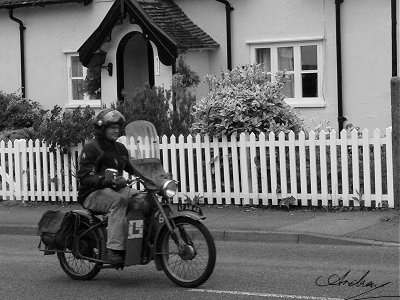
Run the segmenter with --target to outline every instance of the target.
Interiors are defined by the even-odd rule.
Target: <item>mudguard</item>
[[[179,212],[174,212],[172,219],[177,221],[182,218],[189,218],[200,222],[200,221],[205,219],[205,217],[201,216],[196,213],[189,211],[177,211]],[[155,241],[156,241],[154,251],[155,253],[159,253],[161,250],[161,240],[160,238],[163,234],[165,230],[168,230],[165,221],[160,227],[157,233]],[[161,259],[162,259],[160,255],[155,254],[154,257],[154,262],[157,270],[160,271],[162,270]]]
[[[194,212],[190,211],[178,211],[173,213],[173,219],[175,219],[181,217],[187,217],[197,221],[200,221],[206,219],[206,217],[200,215]]]

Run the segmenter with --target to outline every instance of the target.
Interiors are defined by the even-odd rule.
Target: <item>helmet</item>
[[[107,108],[102,110],[96,115],[96,116],[94,120],[94,125],[96,129],[104,128],[108,126],[113,124],[117,124],[121,125],[125,122],[125,118],[124,117],[119,111],[111,109],[112,108]]]

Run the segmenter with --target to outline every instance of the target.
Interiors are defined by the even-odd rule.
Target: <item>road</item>
[[[291,299],[320,300],[347,299],[351,300],[370,299],[400,299],[399,284],[399,249],[394,247],[368,247],[307,245],[217,242],[217,264],[214,273],[207,283],[196,289],[183,289],[172,284],[163,273],[155,270],[154,264],[127,268],[122,271],[111,269],[102,270],[93,280],[84,282],[72,280],[63,273],[55,256],[45,256],[37,250],[38,237],[0,235],[0,300],[51,299],[168,299],[180,300],[186,299]]]

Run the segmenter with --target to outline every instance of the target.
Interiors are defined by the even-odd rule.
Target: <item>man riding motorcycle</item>
[[[108,217],[107,238],[107,252],[108,260],[115,264],[122,263],[125,249],[125,219],[128,203],[128,199],[138,191],[127,187],[127,182],[121,173],[126,170],[130,175],[134,173],[132,166],[129,161],[129,155],[125,146],[117,141],[122,127],[125,123],[125,119],[121,113],[109,108],[100,111],[95,117],[94,124],[95,138],[85,144],[80,155],[78,178],[80,182],[80,186],[78,196],[78,202],[86,208],[96,212],[107,213]],[[117,172],[116,176],[110,177],[105,175],[105,168],[114,168]]]

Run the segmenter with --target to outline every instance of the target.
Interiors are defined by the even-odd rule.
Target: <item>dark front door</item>
[[[154,87],[154,60],[152,47],[150,42],[141,32],[131,32],[124,36],[119,43],[117,51],[117,78],[118,100],[122,101],[131,98],[136,88],[143,88],[147,86]]]

